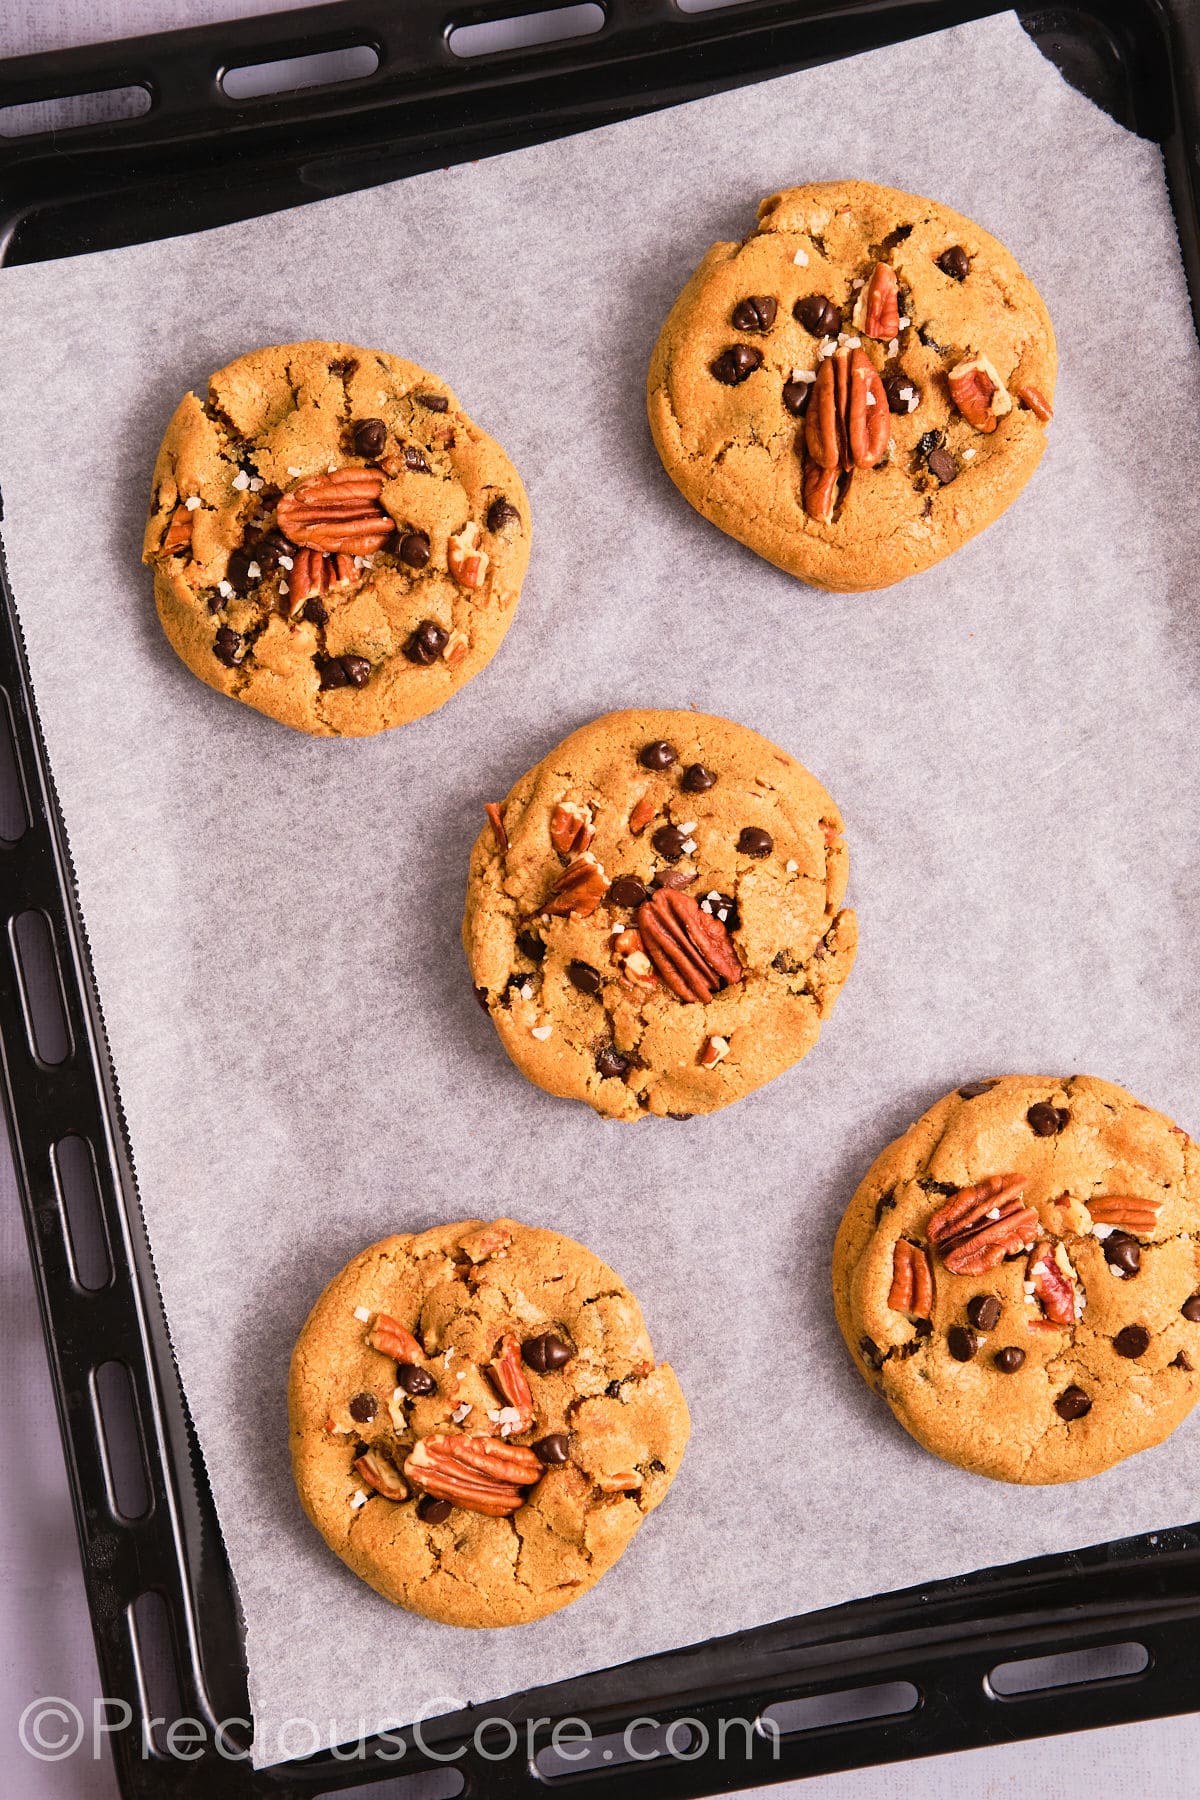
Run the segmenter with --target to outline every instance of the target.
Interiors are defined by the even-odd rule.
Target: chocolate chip
[[[944,273],[959,282],[965,280],[970,268],[970,260],[961,246],[952,246],[943,252],[937,259],[937,263]]]
[[[242,636],[227,626],[222,626],[217,631],[213,647],[214,654],[222,663],[231,668],[239,667],[243,652],[243,641]]]
[[[520,931],[516,938],[516,946],[524,955],[532,961],[539,964],[544,960],[546,953],[546,946],[543,940],[528,929]]]
[[[607,903],[621,907],[634,909],[641,905],[649,896],[649,892],[645,885],[637,878],[632,876],[622,876],[613,881],[606,896]]]
[[[424,455],[421,450],[414,446],[405,445],[403,451],[404,462],[409,471],[430,473],[431,471]]]
[[[585,995],[595,995],[600,988],[602,979],[600,972],[586,962],[574,960],[567,965],[567,975],[574,986]]]
[[[1034,1134],[1040,1137],[1045,1137],[1058,1134],[1064,1129],[1069,1120],[1069,1110],[1065,1108],[1056,1108],[1048,1103],[1042,1101],[1029,1108],[1026,1115],[1027,1121]]]
[[[329,616],[328,610],[318,596],[311,596],[304,604],[302,616],[307,621],[317,626],[324,626],[328,621]]]
[[[877,1372],[882,1369],[886,1357],[874,1340],[865,1334],[860,1340],[859,1349],[863,1359],[871,1369]]]
[[[981,1331],[990,1332],[998,1323],[1002,1314],[1001,1302],[995,1295],[976,1295],[967,1303],[967,1315],[971,1324]]]
[[[487,529],[493,533],[498,533],[510,524],[521,525],[521,516],[517,508],[510,503],[504,496],[499,496],[490,504],[486,517]]]
[[[564,1465],[568,1460],[568,1438],[566,1434],[554,1433],[533,1442],[531,1446],[534,1453],[543,1464],[549,1467]]]
[[[740,385],[763,363],[762,353],[757,348],[738,343],[728,348],[715,359],[710,366],[711,373],[721,383],[732,386]]]
[[[1126,1277],[1136,1275],[1140,1269],[1141,1255],[1141,1247],[1137,1240],[1128,1234],[1114,1231],[1101,1242],[1105,1258],[1110,1266],[1121,1271]]]
[[[655,830],[651,841],[655,851],[669,861],[676,861],[684,854],[684,845],[688,840],[680,829],[672,825],[665,825]]]
[[[1006,1374],[1011,1374],[1016,1372],[1025,1364],[1026,1354],[1022,1348],[1015,1346],[1008,1346],[996,1352],[993,1359],[995,1365],[998,1370]]]
[[[413,397],[416,402],[428,410],[437,413],[444,413],[448,411],[449,402],[447,397],[431,393],[418,392]]]
[[[415,531],[404,534],[399,541],[397,552],[400,559],[411,567],[418,569],[422,568],[429,562],[431,551],[430,538],[423,532]]]
[[[294,560],[299,548],[277,528],[272,528],[253,547],[253,559],[257,561],[264,573],[271,573],[278,567],[280,556],[289,556]]]
[[[702,896],[699,902],[701,910],[713,917],[731,933],[737,930],[740,924],[740,918],[735,899],[720,892],[710,891]]]
[[[351,686],[351,676],[346,667],[347,661],[361,662],[365,659],[320,657],[315,660],[320,679],[320,689],[327,690]],[[361,686],[363,682],[357,682],[353,684]],[[366,668],[369,674],[369,663]]]
[[[656,871],[652,879],[651,887],[655,889],[662,888],[680,890],[689,886],[697,879],[696,875],[683,870],[671,869]]]
[[[820,295],[811,295],[798,300],[793,307],[793,315],[801,325],[815,337],[835,336],[842,326],[842,312],[827,297]]]
[[[1056,1411],[1063,1420],[1069,1422],[1080,1419],[1091,1410],[1092,1400],[1079,1386],[1072,1385],[1067,1387],[1054,1403]]]
[[[571,1361],[575,1353],[573,1347],[553,1333],[544,1333],[524,1340],[521,1347],[522,1360],[537,1373],[556,1372]]]
[[[665,1116],[672,1121],[681,1122],[686,1122],[692,1120],[695,1115],[689,1112],[672,1111],[668,1111]]]
[[[376,1415],[378,1408],[378,1401],[375,1394],[364,1391],[352,1397],[349,1403],[349,1411],[352,1418],[358,1423],[369,1423]]]
[[[615,1399],[620,1399],[622,1384],[619,1378],[610,1382],[606,1387],[604,1391],[607,1397]]]
[[[777,300],[770,296],[751,296],[740,301],[733,309],[731,321],[735,329],[745,332],[767,332],[775,321],[777,310]]]
[[[886,1211],[894,1209],[897,1203],[893,1192],[881,1197],[877,1203],[874,1216],[876,1225],[880,1223]]]
[[[330,372],[341,379],[346,380],[358,370],[359,363],[357,358],[343,358],[332,361],[329,365]]]
[[[641,765],[649,769],[661,771],[673,765],[676,760],[676,752],[673,746],[661,739],[645,745],[639,753],[638,760]]]
[[[949,1328],[947,1335],[947,1346],[952,1357],[956,1360],[964,1363],[973,1359],[979,1347],[979,1340],[974,1332],[960,1325],[954,1325]]]
[[[916,452],[919,457],[927,458],[944,443],[944,433],[939,430],[930,430],[922,435],[916,446]]]
[[[414,1396],[427,1396],[437,1392],[437,1382],[433,1375],[419,1366],[406,1362],[400,1362],[397,1367],[397,1383],[408,1394]]]
[[[891,414],[905,415],[916,411],[921,401],[921,391],[915,381],[901,372],[892,371],[883,378],[883,385]]]
[[[429,1495],[422,1497],[417,1506],[418,1517],[426,1524],[439,1524],[448,1520],[453,1510],[451,1501]]]
[[[1185,1301],[1181,1309],[1182,1316],[1190,1322],[1200,1323],[1200,1294],[1195,1294]]]
[[[477,1002],[481,1008],[485,1013],[489,1011],[489,998],[487,988],[481,985],[476,985],[474,991]]]
[[[695,793],[707,792],[717,783],[717,775],[699,762],[686,767],[680,783],[684,791]]]
[[[245,545],[234,550],[230,555],[226,569],[225,577],[238,596],[244,597],[256,583],[260,579],[262,566],[253,550]],[[249,572],[251,565],[258,567],[260,574],[252,577]]]
[[[804,416],[814,383],[790,380],[784,384],[782,391],[782,400],[787,411],[794,417]]]
[[[596,1053],[595,1064],[598,1072],[603,1079],[618,1079],[624,1076],[630,1066],[628,1060],[613,1045],[609,1044],[604,1046]]]
[[[1193,1367],[1185,1352],[1181,1351],[1172,1361],[1170,1366],[1179,1368],[1187,1372],[1192,1372]]]
[[[380,457],[385,447],[387,434],[384,420],[377,418],[366,418],[356,422],[353,427],[353,442],[357,454],[368,460]]]
[[[448,633],[439,623],[425,619],[413,632],[403,646],[405,657],[412,663],[427,667],[435,663],[439,658],[448,640]]]
[[[1123,1328],[1113,1340],[1115,1352],[1124,1358],[1133,1360],[1142,1357],[1150,1343],[1150,1332],[1141,1324],[1132,1324]]]
[[[355,655],[345,655],[340,660],[347,680],[355,689],[360,689],[366,685],[370,677],[371,665],[367,658]]]
[[[959,471],[955,460],[951,453],[943,448],[936,448],[928,455],[928,468],[942,486],[948,485],[955,480]]]
[[[969,1100],[980,1096],[986,1092],[990,1091],[998,1085],[998,1079],[985,1079],[967,1084],[958,1090],[960,1097]]]
[[[772,852],[774,846],[772,836],[762,828],[749,826],[741,830],[737,843],[737,848],[740,853],[757,858],[764,858]]]
[[[510,1005],[515,997],[528,998],[532,996],[531,975],[527,972],[517,971],[509,975],[505,989],[505,1001]],[[530,988],[530,993],[526,995],[525,988]]]

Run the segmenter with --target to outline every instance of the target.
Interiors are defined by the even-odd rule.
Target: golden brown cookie
[[[836,1236],[832,1281],[839,1324],[860,1371],[914,1437],[935,1454],[970,1471],[1013,1482],[1040,1484],[1080,1480],[1165,1439],[1200,1397],[1200,1185],[1196,1146],[1183,1130],[1112,1083],[1081,1075],[1066,1079],[1014,1076],[970,1083],[940,1101],[878,1158],[852,1199]]]
[[[558,1610],[583,1594],[619,1559],[647,1515],[663,1500],[680,1464],[689,1434],[688,1409],[670,1365],[656,1363],[638,1304],[613,1271],[584,1247],[556,1233],[503,1220],[472,1221],[384,1239],[356,1256],[330,1283],[310,1313],[292,1355],[289,1403],[293,1471],[304,1509],[332,1549],[384,1598],[443,1623],[485,1628],[529,1622]]]
[[[757,733],[730,721],[693,712],[635,710],[607,715],[571,734],[496,805],[472,852],[463,933],[473,981],[511,1059],[537,1085],[619,1119],[712,1112],[773,1078],[810,1051],[851,969],[857,943],[855,914],[841,909],[849,868],[840,812],[809,771]]]
[[[299,730],[318,735],[368,735],[414,720],[442,705],[491,660],[512,620],[530,552],[529,505],[519,477],[501,448],[466,416],[444,382],[395,356],[341,344],[309,342],[267,348],[242,357],[210,378],[206,401],[187,393],[170,422],[156,462],[143,559],[154,567],[158,614],[173,649],[204,682]]]
[[[844,591],[883,588],[939,561],[996,519],[1014,500],[1040,461],[1053,402],[1057,361],[1053,329],[1041,297],[1005,247],[972,221],[936,202],[857,180],[788,189],[761,202],[756,230],[741,243],[715,243],[675,303],[652,354],[647,404],[653,438],[670,477],[700,514],[774,564],[815,586]]]

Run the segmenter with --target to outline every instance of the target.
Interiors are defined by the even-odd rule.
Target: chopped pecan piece
[[[379,501],[384,476],[377,470],[349,468],[303,478],[279,499],[276,511],[277,526],[295,545],[324,552],[366,556],[381,550],[394,530],[392,520]]]
[[[1016,398],[1018,402],[1032,412],[1043,423],[1049,422],[1053,415],[1053,410],[1049,402],[1037,387],[1032,384],[1026,384],[1016,390]]]
[[[1026,1280],[1033,1288],[1032,1299],[1036,1300],[1046,1318],[1056,1325],[1065,1327],[1073,1325],[1083,1311],[1076,1274],[1061,1243],[1053,1245],[1046,1239],[1036,1244],[1029,1257],[1026,1269]]]
[[[531,1391],[522,1366],[521,1344],[515,1336],[508,1334],[502,1339],[498,1354],[488,1365],[491,1379],[507,1405],[518,1413],[520,1422],[512,1422],[506,1429],[506,1434],[520,1435],[532,1427],[534,1415]]]
[[[496,803],[485,803],[484,810],[491,824],[497,843],[502,854],[507,854],[509,847],[509,842],[503,820],[500,805]]]
[[[448,543],[447,558],[449,570],[454,579],[462,586],[478,590],[484,586],[490,559],[488,554],[480,549],[481,533],[479,525],[473,521],[468,521],[458,535],[450,537]]]
[[[951,399],[964,418],[979,431],[989,433],[996,431],[999,417],[1011,411],[1012,401],[997,372],[985,356],[978,355],[961,362],[950,370],[947,377]]]
[[[1039,1215],[1020,1200],[1027,1178],[1019,1174],[995,1175],[976,1185],[960,1191],[932,1215],[927,1227],[929,1241],[939,1249],[946,1267],[954,1273],[979,1274],[997,1266],[1008,1255],[1031,1246],[1039,1230]]]
[[[419,1440],[404,1463],[404,1474],[421,1490],[473,1512],[496,1517],[510,1516],[525,1502],[525,1489],[537,1483],[543,1472],[543,1464],[530,1450],[493,1437],[438,1434]]]
[[[855,329],[870,337],[884,341],[896,338],[899,331],[899,304],[897,275],[891,265],[877,261],[860,293],[851,316]]]
[[[378,1450],[370,1450],[355,1460],[354,1467],[364,1482],[384,1497],[395,1502],[407,1499],[408,1489],[395,1465]]]
[[[802,478],[802,496],[804,511],[810,517],[822,523],[831,523],[837,499],[839,472],[836,468],[825,469],[810,459],[805,465]]]
[[[729,1054],[730,1048],[729,1041],[722,1036],[709,1036],[700,1057],[700,1063],[702,1067],[709,1068],[715,1067]]]
[[[1135,1196],[1105,1196],[1090,1200],[1085,1203],[1093,1223],[1111,1226],[1125,1231],[1147,1235],[1155,1229],[1162,1202]]]
[[[893,1254],[893,1277],[887,1300],[890,1310],[931,1318],[934,1291],[933,1274],[928,1253],[922,1248],[903,1238],[896,1241]]]
[[[399,1362],[415,1363],[424,1358],[424,1352],[416,1337],[391,1316],[385,1313],[376,1313],[367,1335],[367,1342],[369,1346]]]
[[[461,1239],[459,1247],[472,1264],[478,1264],[505,1250],[512,1240],[511,1228],[504,1221],[496,1221],[468,1238]]]
[[[288,589],[284,610],[293,618],[300,614],[309,599],[322,596],[332,587],[351,583],[359,578],[353,556],[345,553],[326,554],[312,549],[298,549],[294,557],[293,565],[287,585]]]
[[[635,928],[630,927],[616,934],[612,941],[612,950],[619,963],[622,981],[632,988],[645,991],[658,987],[658,978],[646,953],[641,933]]]
[[[180,504],[175,509],[160,547],[160,554],[174,554],[191,547],[192,535],[192,512],[185,506]]]
[[[684,1002],[708,1002],[721,987],[741,982],[743,972],[727,928],[702,908],[692,897],[676,889],[661,888],[638,908],[637,921],[646,950],[663,983]]]
[[[442,653],[443,660],[451,667],[455,667],[467,654],[469,647],[469,639],[463,631],[455,630],[450,633]]]
[[[643,832],[650,821],[655,815],[656,809],[654,801],[647,795],[643,795],[635,804],[630,814],[629,821],[629,830],[632,835],[637,836]]]
[[[554,916],[582,918],[590,916],[597,908],[607,892],[608,884],[603,869],[589,851],[573,859],[556,881],[542,909]]]
[[[591,810],[580,802],[565,800],[556,805],[551,818],[549,830],[553,846],[562,856],[575,857],[587,850],[594,836]]]

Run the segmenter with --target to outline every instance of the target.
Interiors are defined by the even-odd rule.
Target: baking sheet
[[[827,1268],[836,1219],[872,1156],[940,1093],[967,1077],[1009,1070],[1088,1071],[1118,1080],[1195,1129],[1197,628],[1200,365],[1159,155],[1071,91],[1008,16],[553,144],[199,236],[0,274],[0,463],[8,560],[73,855],[165,1305],[245,1611],[257,1762],[866,1593],[1191,1519],[1198,1428],[1081,1487],[1019,1491],[966,1476],[919,1451],[854,1373],[833,1324]],[[781,1080],[709,1120],[616,1126],[531,1088],[510,1066],[474,1000],[457,939],[466,859],[482,810],[571,728],[604,710],[639,703],[719,711],[761,729],[813,768],[845,811],[862,940],[858,964],[815,1053]],[[936,195],[998,233],[1041,287],[1057,327],[1062,365],[1049,452],[1006,518],[940,568],[887,593],[840,599],[801,588],[696,518],[659,468],[643,419],[644,370],[662,315],[710,241],[749,230],[758,198],[780,185],[844,173]],[[383,1233],[502,1210],[576,1235],[613,1263],[641,1296],[659,1355],[674,1361],[693,1409],[694,1439],[672,1495],[599,1588],[553,1620],[493,1635],[458,1633],[392,1610],[339,1565],[302,1517],[288,1474],[284,1400],[288,1352],[313,1296],[346,1258]],[[306,741],[202,688],[165,646],[137,557],[152,455],[180,391],[256,344],[315,336],[379,345],[437,369],[521,467],[534,505],[535,551],[517,620],[494,664],[440,714],[370,742]]]

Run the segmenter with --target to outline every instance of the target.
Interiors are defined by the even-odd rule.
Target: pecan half
[[[297,616],[310,598],[323,596],[332,587],[353,583],[358,577],[353,556],[345,553],[326,554],[312,549],[299,549],[296,553],[289,579],[286,610],[291,617]]]
[[[1039,1230],[1039,1215],[1020,1200],[1027,1178],[1019,1174],[996,1175],[960,1191],[932,1215],[926,1228],[930,1242],[939,1249],[946,1267],[953,1273],[978,1274],[997,1266],[1008,1255],[1031,1246]]]
[[[1045,1318],[1058,1326],[1072,1326],[1083,1311],[1076,1273],[1061,1243],[1052,1245],[1047,1239],[1037,1243],[1030,1254],[1026,1268],[1026,1280],[1033,1288],[1032,1297],[1040,1306]]]
[[[893,1277],[887,1300],[890,1310],[931,1318],[934,1293],[933,1272],[928,1252],[905,1239],[897,1239],[893,1254]]]
[[[961,362],[950,370],[947,377],[951,400],[965,419],[980,432],[989,433],[996,431],[999,418],[1011,411],[1012,401],[997,372],[985,356],[978,355]]]
[[[519,1435],[529,1430],[533,1423],[534,1414],[531,1390],[522,1365],[521,1344],[515,1336],[509,1334],[502,1339],[497,1356],[490,1361],[488,1367],[492,1381],[507,1405],[518,1413],[520,1422],[512,1422],[507,1428],[507,1433]]]
[[[480,549],[481,529],[475,521],[468,521],[458,535],[450,537],[448,543],[447,558],[449,570],[454,579],[462,586],[477,590],[484,586],[490,559],[488,554]]]
[[[1034,413],[1037,418],[1044,423],[1049,422],[1053,415],[1053,410],[1049,402],[1037,387],[1032,384],[1026,384],[1016,390],[1016,399],[1023,406]]]
[[[509,842],[503,820],[500,805],[496,803],[485,803],[484,809],[492,828],[497,843],[502,854],[507,854],[509,847]]]
[[[859,347],[824,359],[817,373],[805,421],[805,443],[809,458],[825,470],[875,467],[884,456],[890,439],[890,411],[881,379],[869,356]]]
[[[160,554],[174,554],[191,547],[192,535],[192,512],[185,506],[181,504],[176,507],[160,546]]]
[[[1084,1202],[1094,1224],[1109,1225],[1125,1231],[1147,1235],[1155,1229],[1162,1202],[1135,1196],[1104,1196]]]
[[[898,281],[894,268],[889,264],[876,262],[864,287],[860,291],[852,316],[855,329],[870,337],[885,341],[896,338],[899,331],[899,310]]]
[[[590,852],[586,852],[573,860],[556,880],[549,896],[543,905],[543,910],[554,916],[584,918],[594,913],[607,892],[608,883],[601,866]]]
[[[377,470],[349,468],[303,478],[279,499],[276,511],[277,525],[294,544],[323,552],[367,556],[379,551],[393,533],[393,521],[379,502],[384,476]]]
[[[364,1482],[384,1497],[394,1501],[401,1501],[407,1498],[408,1488],[394,1464],[379,1451],[371,1450],[356,1459],[353,1466]]]
[[[378,1312],[374,1317],[366,1339],[369,1346],[399,1362],[416,1363],[423,1360],[424,1352],[416,1337],[390,1315]]]
[[[485,1515],[501,1517],[514,1513],[527,1498],[523,1490],[540,1480],[544,1467],[531,1450],[492,1437],[436,1435],[419,1440],[404,1463],[404,1474],[420,1489],[468,1510]]]
[[[810,459],[805,465],[802,478],[802,498],[804,510],[809,517],[826,524],[831,522],[837,499],[839,472],[836,468],[826,469]]]
[[[613,938],[611,948],[619,963],[621,979],[628,986],[636,990],[648,991],[658,987],[658,978],[647,955],[641,934],[636,928],[630,927],[622,931]]]
[[[549,829],[552,845],[562,855],[570,857],[578,856],[588,849],[594,835],[591,810],[580,802],[565,800],[556,805],[552,814]]]
[[[743,971],[726,926],[704,911],[692,897],[675,889],[661,888],[638,908],[637,921],[646,950],[663,983],[684,1002],[708,1002],[721,987],[741,982]]]

